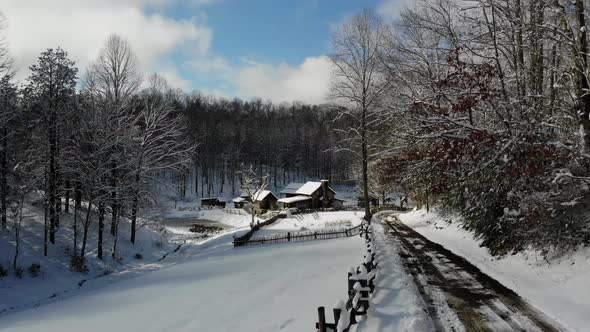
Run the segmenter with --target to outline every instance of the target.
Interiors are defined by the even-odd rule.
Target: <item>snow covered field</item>
[[[266,236],[278,233],[294,232],[310,230],[333,229],[341,229],[353,227],[358,225],[361,223],[364,212],[358,211],[338,211],[334,212],[322,212],[293,215],[287,218],[280,218],[272,224],[262,229],[255,233],[254,237]]]
[[[399,215],[400,220],[424,236],[463,257],[489,275],[513,290],[571,331],[587,331],[590,324],[590,289],[587,284],[590,277],[590,252],[588,248],[581,250],[570,256],[562,257],[556,256],[546,260],[532,252],[521,253],[498,259],[491,256],[485,248],[480,247],[478,241],[474,239],[472,234],[464,230],[456,223],[449,224],[439,215],[432,212],[428,214],[423,209]]]
[[[80,290],[75,296],[36,308],[7,315],[0,318],[0,331],[102,331],[106,330],[179,331],[311,331],[316,321],[316,308],[321,305],[332,306],[346,295],[346,276],[349,266],[361,261],[363,241],[358,237],[284,245],[264,246],[234,249],[230,244],[230,234],[208,240],[198,246],[196,253],[188,249],[180,253],[186,256],[182,263],[134,278],[129,278],[107,286]]]

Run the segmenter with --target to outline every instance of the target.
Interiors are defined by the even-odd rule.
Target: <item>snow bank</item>
[[[130,222],[125,218],[120,219],[117,253],[118,261],[111,258],[112,237],[109,232],[110,223],[104,228],[104,260],[96,259],[97,243],[97,223],[91,223],[86,253],[88,272],[84,274],[70,271],[69,266],[71,254],[73,253],[73,214],[62,214],[60,227],[56,235],[56,245],[49,244],[47,257],[43,256],[43,237],[44,225],[42,209],[27,204],[24,213],[28,217],[23,223],[21,234],[21,245],[18,265],[26,270],[33,262],[41,265],[41,273],[35,278],[26,272],[21,280],[11,273],[9,277],[0,278],[0,315],[7,312],[36,304],[49,298],[72,292],[79,288],[79,283],[109,275],[125,272],[132,274],[136,271],[145,271],[157,268],[153,263],[158,261],[163,255],[174,250],[177,244],[169,242],[164,231],[156,225],[148,225],[137,230],[136,244],[132,245],[129,240],[130,232]],[[0,231],[0,264],[6,267],[11,265],[15,250],[13,233]],[[80,220],[78,220],[78,253],[82,238]],[[110,221],[110,216],[106,219]]]
[[[456,254],[465,258],[484,272],[509,287],[542,311],[572,331],[587,331],[590,324],[590,289],[587,284],[590,277],[590,247],[565,257],[556,257],[548,262],[533,252],[527,252],[500,258],[493,258],[486,249],[479,246],[479,241],[473,238],[473,234],[462,229],[458,223],[449,223],[436,213],[426,213],[423,209],[399,215],[400,220],[432,241],[442,245]]]
[[[199,216],[200,219],[204,219],[214,221],[233,227],[244,227],[248,226],[252,220],[251,215],[245,211],[241,209],[212,209],[210,210],[202,210]],[[257,217],[256,220],[263,220]]]
[[[279,218],[275,223],[265,228],[270,230],[291,231],[311,229],[333,228],[338,227],[345,228],[357,226],[361,223],[364,213],[359,211],[336,211],[334,212],[326,212],[310,213],[295,215],[289,218]]]
[[[362,240],[358,237],[283,245],[230,249],[227,234],[215,239],[211,239],[200,245],[209,245],[208,250],[204,250],[183,263],[97,289],[82,290],[78,296],[29,310],[7,315],[0,319],[0,331],[102,331],[106,330],[165,331],[312,331],[316,321],[317,307],[334,303],[347,291],[346,272],[349,265],[362,259]]]
[[[412,276],[405,271],[395,243],[383,233],[383,226],[374,223],[374,246],[377,254],[376,259],[378,263],[377,274],[375,282],[375,291],[372,296],[366,319],[351,327],[351,332],[358,331],[370,332],[389,331],[425,332],[435,330],[430,318],[426,313],[424,304],[413,281]]]

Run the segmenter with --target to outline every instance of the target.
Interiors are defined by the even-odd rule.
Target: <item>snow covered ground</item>
[[[398,253],[397,247],[383,234],[383,226],[374,223],[373,227],[375,231],[374,245],[377,253],[376,258],[379,263],[377,276],[375,282],[376,290],[372,297],[366,319],[352,327],[351,332],[407,331],[424,332],[434,331],[434,326],[431,319],[426,313],[425,306],[414,283],[412,276],[405,271]]]
[[[458,223],[449,223],[436,213],[427,213],[423,209],[399,215],[400,220],[424,236],[465,258],[484,272],[518,293],[532,304],[567,328],[572,331],[587,331],[590,324],[590,289],[587,284],[590,277],[590,249],[588,248],[579,251],[572,255],[551,258],[547,261],[533,252],[520,253],[497,259],[491,256],[486,249],[479,246],[479,241],[473,238],[472,234],[462,229]]]
[[[183,331],[312,331],[316,321],[317,306],[332,306],[346,294],[346,274],[350,266],[362,261],[362,240],[358,237],[282,245],[236,248],[231,247],[231,234],[224,234],[179,252],[177,258],[184,262],[154,272],[107,285],[91,285],[78,291],[74,296],[36,308],[6,315],[0,318],[0,331],[102,331],[106,330]]]
[[[255,233],[254,237],[268,236],[273,234],[291,232],[311,230],[332,229],[341,229],[353,227],[358,225],[361,223],[364,212],[358,211],[336,211],[334,212],[326,212],[310,213],[293,215],[287,218],[280,218],[272,224],[262,229]]]
[[[18,263],[25,271],[22,279],[16,278],[13,271],[9,271],[9,276],[0,279],[0,318],[5,313],[42,302],[51,297],[58,297],[78,289],[79,283],[109,275],[124,273],[132,274],[157,268],[155,263],[167,253],[173,251],[177,245],[169,241],[164,230],[154,223],[138,229],[136,244],[132,245],[129,240],[130,228],[128,220],[124,219],[120,221],[117,251],[117,260],[111,259],[112,238],[107,224],[104,234],[104,260],[96,259],[97,243],[97,223],[91,223],[87,245],[87,273],[83,274],[69,270],[69,261],[73,248],[73,213],[61,217],[61,226],[56,235],[56,244],[48,246],[48,257],[43,256],[43,211],[37,207],[27,204],[24,213],[26,217],[21,230],[21,239],[26,242],[21,245]],[[0,231],[0,263],[4,268],[11,267],[15,249],[13,232]],[[40,264],[41,268],[39,275],[35,277],[26,271],[33,263]],[[81,244],[81,225],[78,225],[78,251]],[[142,257],[133,258],[137,254]],[[110,222],[110,216],[106,221]]]

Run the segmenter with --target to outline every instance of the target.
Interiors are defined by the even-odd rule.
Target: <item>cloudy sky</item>
[[[188,91],[198,90],[208,94],[230,97],[238,96],[244,98],[259,97],[277,102],[298,100],[313,103],[325,101],[330,70],[329,61],[326,56],[330,52],[329,43],[331,29],[340,22],[364,8],[370,8],[386,19],[395,17],[403,3],[413,0],[0,0],[0,9],[8,22],[6,37],[19,69],[18,79],[22,81],[28,76],[28,68],[43,50],[60,46],[67,51],[83,73],[87,65],[96,58],[108,35],[114,33],[128,39],[145,72],[159,72],[175,87]]]

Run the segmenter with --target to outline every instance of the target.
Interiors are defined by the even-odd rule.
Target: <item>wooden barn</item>
[[[293,197],[298,196],[297,191],[306,183],[299,183],[294,182],[290,183],[282,190],[279,193],[281,197]]]
[[[307,182],[303,184],[295,183],[290,184],[280,192],[286,196],[286,197],[279,199],[278,202],[283,208],[290,208],[295,207],[301,209],[307,209],[330,208],[334,207],[334,205],[341,206],[335,199],[335,191],[329,187],[329,180],[323,180],[319,182]]]
[[[234,208],[244,208],[244,206],[247,202],[246,198],[242,197],[238,197],[234,199],[233,198]]]
[[[271,191],[267,190],[259,190],[253,194],[254,200],[254,205],[256,210],[268,210],[275,209],[277,205],[277,201],[278,199]]]
[[[202,198],[201,201],[201,207],[214,207],[225,208],[226,204],[226,202],[221,200],[218,198]]]

